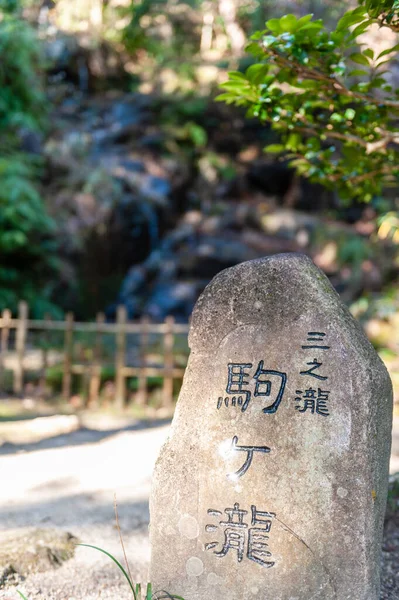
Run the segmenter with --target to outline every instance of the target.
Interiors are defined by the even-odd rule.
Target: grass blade
[[[96,546],[88,544],[80,543],[81,544],[77,544],[77,545],[94,549],[107,555],[118,567],[121,570],[128,582],[133,594],[134,600],[139,600],[136,595],[136,594],[133,583],[129,577],[129,576],[124,568],[121,564],[116,558],[106,551]]]
[[[159,591],[154,593],[154,596],[150,599],[153,600],[185,600],[181,596],[175,595],[165,591],[166,590],[161,590]]]
[[[28,600],[18,589],[17,592],[21,597],[23,600]]]
[[[117,529],[119,534],[121,546],[123,551],[126,568],[129,575],[130,581],[133,582],[133,578],[132,577],[130,568],[126,553],[122,535],[121,530],[119,523],[118,513],[117,506],[116,493],[114,496],[114,509]],[[141,588],[137,589],[136,585],[136,589],[137,595],[139,600],[141,600]]]

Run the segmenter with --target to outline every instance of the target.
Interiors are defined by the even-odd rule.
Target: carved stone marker
[[[207,287],[194,309],[189,339],[191,353],[169,439],[162,450],[156,466],[150,510],[152,551],[151,580],[155,588],[192,600],[378,600],[381,541],[387,489],[392,413],[392,389],[387,371],[361,329],[341,301],[324,274],[303,254],[285,254],[240,264],[219,274]]]

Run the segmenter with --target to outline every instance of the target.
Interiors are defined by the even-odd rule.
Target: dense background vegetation
[[[220,269],[240,261],[273,252],[298,250],[307,252],[324,269],[357,316],[364,318],[377,344],[394,352],[391,332],[397,309],[398,248],[397,151],[398,134],[397,3],[294,0],[276,3],[251,0],[69,1],[3,0],[0,4],[0,207],[0,307],[15,310],[18,299],[27,299],[34,316],[73,309],[79,318],[92,318],[99,309],[113,319],[116,302],[124,301],[132,318],[145,313],[156,319],[169,313],[186,320],[194,301],[208,280]],[[238,107],[214,101],[226,79],[224,99]]]

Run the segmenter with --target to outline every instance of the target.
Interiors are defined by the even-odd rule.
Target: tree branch
[[[395,168],[392,164],[392,167],[383,167],[382,169],[378,169],[364,173],[363,174],[351,177],[351,184],[358,184],[368,179],[371,179],[378,175],[389,175],[393,173]],[[332,177],[332,181],[337,181],[342,175],[338,174]]]
[[[271,48],[269,48],[264,50],[266,54],[270,54],[276,65],[286,67],[296,71],[302,78],[323,82],[326,86],[327,90],[337,92],[351,98],[360,100],[366,103],[371,103],[377,105],[384,105],[391,108],[399,109],[399,101],[380,99],[368,95],[353,91],[348,88],[340,81],[336,78],[328,76],[316,70],[311,69],[296,62],[293,63],[279,52]]]
[[[366,154],[370,154],[377,151],[384,149],[390,142],[399,143],[399,138],[397,137],[388,136],[374,142],[368,142],[362,138],[348,133],[341,133],[336,131],[332,131],[324,129],[321,133],[319,129],[310,126],[307,122],[303,127],[293,127],[292,129],[286,130],[301,133],[307,133],[314,136],[319,137],[324,134],[327,138],[340,140],[345,142],[349,141],[362,147],[366,150]]]
[[[327,138],[336,139],[344,141],[349,141],[354,143],[363,147],[367,150],[368,144],[365,140],[356,136],[349,134],[344,134],[339,132],[333,131],[325,130],[321,133],[318,129],[306,126],[302,127],[295,128],[290,131],[294,131],[308,133],[320,137],[321,134],[326,136]]]

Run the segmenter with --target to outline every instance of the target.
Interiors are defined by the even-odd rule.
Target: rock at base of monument
[[[79,540],[71,534],[62,530],[42,528],[40,529],[30,528],[11,530],[0,533],[0,589],[9,585],[14,585],[29,574],[46,571],[60,566],[65,561],[73,557],[75,548]]]
[[[150,508],[152,556],[151,577],[155,588],[193,600],[379,600],[381,543],[387,492],[392,414],[392,385],[383,363],[323,273],[304,255],[286,254],[240,264],[219,274],[208,286],[194,308],[190,333],[191,353],[170,436],[162,450],[155,471]]]

